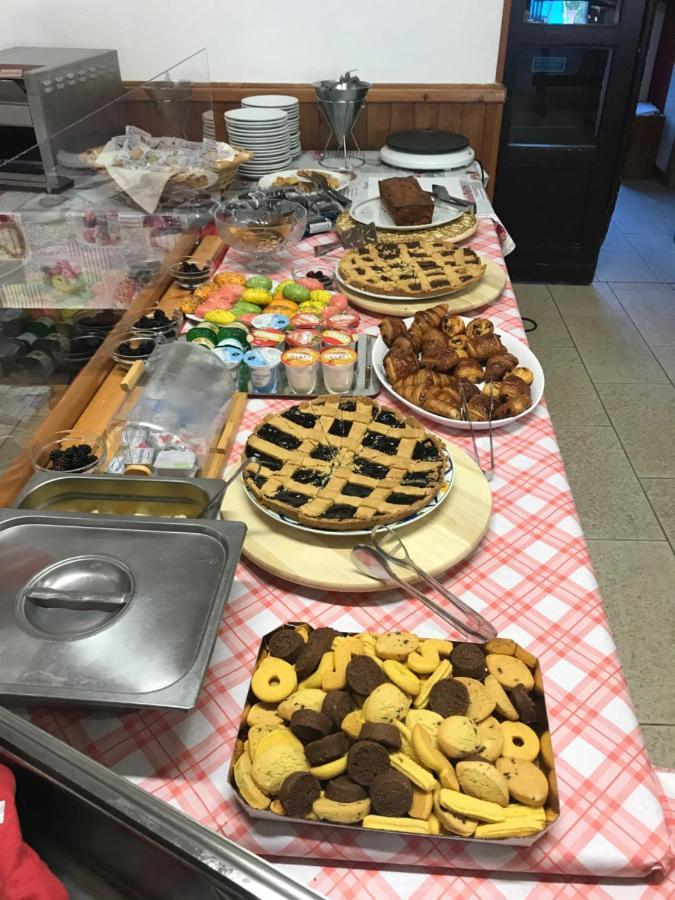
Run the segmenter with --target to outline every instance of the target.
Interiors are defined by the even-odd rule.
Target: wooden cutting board
[[[422,310],[429,309],[442,303],[448,304],[450,314],[459,314],[479,308],[497,299],[500,295],[506,283],[506,275],[504,269],[491,259],[482,258],[487,266],[484,276],[477,282],[458,292],[443,296],[437,296],[424,300],[385,300],[368,297],[346,287],[340,282],[338,286],[340,291],[346,295],[353,306],[381,316],[409,317]]]
[[[392,585],[373,580],[358,572],[351,563],[351,550],[355,544],[370,541],[367,536],[327,536],[299,530],[279,523],[259,510],[246,495],[242,481],[239,477],[228,489],[221,511],[221,519],[245,522],[248,529],[244,543],[243,556],[266,571],[290,582],[312,588],[340,592],[371,592],[391,589]],[[456,469],[455,479],[450,494],[437,510],[418,522],[395,530],[414,560],[429,574],[440,575],[470,555],[479,544],[488,527],[492,505],[490,488],[484,476],[468,454],[453,444],[447,444]],[[414,574],[399,568],[397,572],[409,582],[420,580]]]

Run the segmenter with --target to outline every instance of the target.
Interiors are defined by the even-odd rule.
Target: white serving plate
[[[543,395],[545,382],[542,366],[537,358],[528,346],[509,334],[497,332],[505,349],[518,358],[519,365],[529,368],[533,373],[533,382],[531,386],[532,405],[528,409],[516,416],[504,419],[493,419],[492,429],[508,425],[530,414],[539,403]],[[470,430],[469,422],[455,420],[427,411],[407,400],[397,393],[386,377],[383,364],[384,357],[389,350],[379,334],[372,351],[373,366],[383,386],[402,403],[417,414],[444,426],[461,430]],[[473,430],[484,431],[489,429],[489,422],[472,422]],[[413,321],[412,317],[402,320],[409,327]],[[462,317],[465,323],[471,321],[471,317]]]
[[[379,301],[404,301],[408,303],[427,300],[434,301],[434,294],[427,297],[421,296],[379,294],[367,291],[361,288],[353,287],[341,278],[338,269],[335,277],[340,286],[355,294],[375,299]],[[445,297],[449,297],[475,286],[481,283],[482,279],[465,285],[456,291],[452,291],[437,295],[439,304],[445,301]],[[479,261],[483,264],[487,264],[490,260],[481,257]]]
[[[242,99],[241,103],[243,107],[254,107],[283,109],[296,109],[299,105],[299,100],[289,95],[253,95]]]
[[[286,122],[288,117],[285,111],[272,108],[267,108],[245,107],[239,109],[229,110],[224,113],[226,121],[245,123],[247,127],[265,126],[272,122]]]
[[[408,226],[397,226],[387,211],[383,203],[379,197],[374,197],[359,203],[350,209],[350,214],[352,218],[361,223],[366,224],[373,222],[377,228],[403,232],[419,231],[451,223],[463,215],[464,210],[444,204],[435,203],[431,224]]]
[[[311,183],[308,179],[304,178],[298,174],[299,169],[289,169],[268,174],[259,180],[259,186],[264,189],[272,188],[276,179],[282,177],[286,178],[293,177],[297,177],[304,182]],[[346,175],[333,172],[328,173],[317,170],[321,174],[329,174],[333,177],[339,179],[339,184],[336,190],[341,191],[345,189],[350,183],[350,178]],[[315,170],[306,167],[306,170],[313,171]],[[316,190],[321,190],[318,186]]]
[[[246,483],[242,480],[244,491],[247,497],[262,513],[280,523],[301,531],[334,537],[355,536],[367,536],[371,534],[372,529],[351,530],[343,531],[314,528],[299,523],[277,512],[267,508],[260,503],[254,495],[249,492]],[[455,475],[454,467],[450,453],[446,446],[446,468],[444,476],[445,484],[441,488],[439,493],[424,507],[416,513],[401,521],[389,524],[390,528],[394,529],[409,525],[424,518],[437,509],[448,497],[454,481]]]

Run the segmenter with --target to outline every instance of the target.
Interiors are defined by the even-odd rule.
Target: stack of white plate
[[[300,133],[299,100],[295,97],[284,95],[257,95],[244,98],[241,102],[242,107],[273,109],[283,110],[287,113],[292,157],[296,158],[302,153]]]
[[[247,163],[240,166],[239,173],[246,177],[257,177],[287,167],[291,161],[290,140],[288,130],[288,116],[284,110],[256,108],[251,107],[226,111],[225,116],[229,144],[254,152],[254,157]]]
[[[202,114],[203,132],[203,139],[216,140],[214,115],[212,111],[209,111]]]

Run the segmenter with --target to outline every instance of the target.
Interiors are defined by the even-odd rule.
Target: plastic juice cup
[[[326,389],[330,393],[345,393],[351,389],[353,381],[357,355],[353,349],[346,347],[331,347],[322,351],[320,357],[322,372]]]
[[[281,359],[284,366],[288,385],[291,391],[298,394],[310,394],[315,393],[319,368],[319,352],[310,348],[297,347],[286,350],[283,354]]]

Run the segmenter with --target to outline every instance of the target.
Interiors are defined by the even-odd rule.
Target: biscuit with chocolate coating
[[[373,810],[379,815],[388,816],[404,816],[409,810],[413,800],[413,789],[409,780],[402,773],[393,770],[380,773],[374,778],[369,787],[369,793]]]

